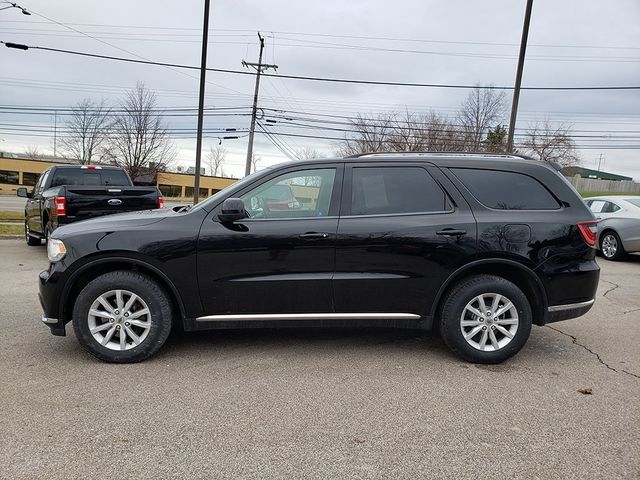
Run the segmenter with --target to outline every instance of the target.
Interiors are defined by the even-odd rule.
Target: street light
[[[5,7],[0,8],[0,11],[12,8],[16,8],[21,10],[21,12],[25,15],[31,15],[31,13],[29,12],[24,8],[15,3],[6,1],[0,2],[1,3],[5,3],[10,5]]]

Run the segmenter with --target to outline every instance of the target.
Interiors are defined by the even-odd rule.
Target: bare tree
[[[316,148],[307,146],[296,150],[296,155],[299,160],[310,160],[322,158],[323,154]]]
[[[110,127],[110,110],[103,99],[97,103],[89,99],[84,99],[76,104],[65,126],[66,132],[58,138],[64,156],[77,161],[82,164],[92,163],[96,157],[101,158],[103,154],[103,148],[106,144]]]
[[[143,82],[138,82],[135,89],[128,92],[124,98],[120,107],[122,112],[115,118],[109,153],[114,162],[124,168],[129,174],[134,179],[142,175],[156,175],[158,171],[165,170],[175,157],[175,150],[164,125],[163,117],[155,111],[157,96],[145,86]]]
[[[42,156],[37,146],[27,146],[24,151],[24,155],[29,159],[31,159],[36,160],[41,158]]]
[[[258,165],[261,161],[261,157],[260,156],[253,153],[251,159],[251,166],[252,166],[251,170],[254,174],[257,171]]]
[[[350,156],[367,153],[385,152],[389,147],[389,141],[394,128],[394,114],[382,114],[376,117],[372,116],[366,116],[358,114],[356,118],[350,121],[353,133],[345,137],[344,141],[338,147],[338,155],[343,156]]]
[[[480,151],[483,145],[483,141],[491,125],[494,125],[502,120],[506,111],[505,92],[487,88],[483,88],[479,86],[469,92],[467,97],[462,104],[459,114],[459,121],[461,129],[464,134],[464,150],[469,151]]]
[[[220,176],[224,177],[225,173],[223,167],[226,157],[227,151],[224,146],[220,145],[215,146],[211,146],[208,154],[206,160],[208,167],[212,176]]]
[[[528,132],[520,147],[524,152],[541,161],[557,163],[562,166],[568,166],[580,164],[580,158],[575,143],[571,137],[571,131],[570,126],[562,124],[554,126],[548,119],[543,122],[535,124],[529,128]]]

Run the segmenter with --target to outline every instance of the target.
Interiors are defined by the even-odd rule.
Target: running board
[[[416,320],[420,320],[421,316],[416,314],[406,313],[306,313],[304,314],[247,314],[225,315],[210,315],[196,318],[196,322],[216,322],[239,321],[267,321],[294,320],[298,321],[313,320]]]

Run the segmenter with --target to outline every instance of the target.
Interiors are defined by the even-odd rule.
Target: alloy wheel
[[[601,248],[603,255],[607,258],[611,258],[615,256],[617,252],[618,248],[618,244],[617,240],[613,234],[606,234],[602,240]]]
[[[467,303],[460,317],[460,328],[466,342],[477,350],[486,351],[497,351],[503,348],[511,342],[515,335],[519,324],[518,312],[514,304],[506,296],[495,293],[486,293],[477,296]]]
[[[87,319],[90,332],[94,339],[101,345],[109,349],[121,351],[132,349],[141,344],[149,334],[151,327],[151,313],[145,301],[139,296],[129,290],[111,290],[100,295],[91,305]]]

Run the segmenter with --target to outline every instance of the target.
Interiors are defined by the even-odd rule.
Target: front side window
[[[322,217],[328,215],[330,206],[336,172],[335,168],[327,168],[290,172],[276,177],[251,190],[240,197],[244,202],[249,218],[261,219],[266,218],[289,218]]]
[[[420,167],[408,166],[404,167],[353,167],[352,184],[351,215],[405,214],[414,213],[443,212],[450,209],[445,193],[438,184],[425,169]]]
[[[452,168],[453,172],[473,195],[476,199],[489,208],[505,210],[554,210],[560,207],[559,203],[543,185],[535,179],[525,174],[513,172],[495,170],[464,168]]]

